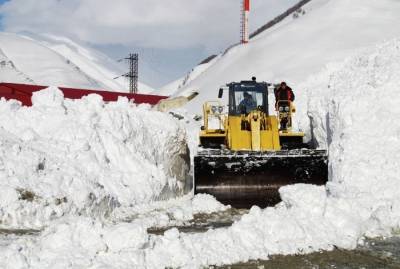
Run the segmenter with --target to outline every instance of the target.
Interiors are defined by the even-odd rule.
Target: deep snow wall
[[[182,194],[188,179],[189,157],[184,129],[172,116],[151,110],[147,105],[136,106],[123,97],[119,101],[105,104],[99,95],[90,95],[79,100],[64,99],[62,92],[56,88],[51,88],[33,94],[33,107],[23,107],[16,101],[0,100],[0,222],[3,227],[41,227],[45,222],[62,216],[68,213],[108,215],[113,208],[123,206],[131,206],[156,200],[169,198]]]
[[[375,207],[384,201],[398,201],[400,176],[398,172],[400,167],[400,124],[398,120],[400,116],[400,109],[398,105],[400,101],[400,39],[379,44],[376,48],[364,50],[354,57],[350,58],[342,64],[331,65],[321,74],[310,79],[307,89],[310,95],[308,101],[308,114],[311,120],[313,136],[319,145],[329,148],[330,162],[330,184],[328,190],[337,197],[364,198],[371,207]]]

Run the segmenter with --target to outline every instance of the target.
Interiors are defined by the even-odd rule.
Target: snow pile
[[[131,103],[125,98],[121,98],[116,102],[105,104],[99,95],[90,95],[79,100],[64,99],[62,92],[55,87],[33,94],[33,107],[22,107],[18,102],[0,100],[0,224],[6,227],[40,227],[48,221],[70,213],[94,215],[109,215],[114,207],[126,207],[182,194],[186,183],[189,166],[189,154],[187,148],[185,131],[173,117],[163,113],[151,111],[148,106],[137,106]]]
[[[312,120],[314,136],[320,144],[328,143],[331,164],[330,169],[331,181],[328,189],[333,197],[351,199],[367,212],[371,209],[375,210],[373,217],[384,232],[399,224],[400,195],[400,176],[398,172],[400,165],[400,124],[397,120],[400,116],[398,105],[400,101],[400,39],[378,45],[376,48],[363,51],[357,56],[349,59],[342,65],[332,66],[334,72],[328,71],[311,80],[310,85],[309,114]],[[321,79],[327,81],[326,78],[330,78],[328,83],[321,83]]]
[[[222,211],[226,210],[230,208],[230,206],[225,206],[216,200],[213,196],[206,194],[198,194],[193,198],[192,203],[192,205],[194,213],[209,213],[207,214],[214,212]]]

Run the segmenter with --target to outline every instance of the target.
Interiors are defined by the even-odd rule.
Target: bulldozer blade
[[[280,202],[279,188],[286,185],[301,183],[320,185],[324,185],[328,180],[328,161],[327,152],[323,150],[297,149],[299,150],[285,150],[273,152],[232,152],[228,150],[206,150],[200,151],[194,159],[194,186],[195,194],[200,193],[212,194],[216,199],[225,204],[229,204],[236,208],[249,208],[254,205],[262,207],[272,206]]]

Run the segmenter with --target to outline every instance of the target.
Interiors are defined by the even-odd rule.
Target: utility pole
[[[132,93],[138,93],[138,68],[139,70],[138,63],[139,57],[138,53],[131,53],[130,55],[129,53],[129,57],[118,60],[118,62],[122,62],[123,60],[127,60],[129,65],[129,72],[114,78],[115,79],[117,79],[121,77],[125,77],[128,78],[129,82],[129,92]]]
[[[129,89],[130,93],[138,93],[138,65],[139,57],[138,53],[132,53],[128,55],[130,56],[124,59],[127,60],[129,64],[129,71],[127,74],[123,75],[129,79]]]
[[[241,43],[244,44],[248,43],[249,41],[249,20],[250,4],[250,0],[242,0],[241,20],[241,29],[240,33],[241,35]]]

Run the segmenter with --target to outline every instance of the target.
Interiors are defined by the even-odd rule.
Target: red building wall
[[[73,88],[59,87],[59,88],[63,93],[65,98],[74,99],[79,99],[86,95],[93,94],[98,94],[102,96],[104,101],[108,102],[117,101],[119,96],[126,97],[131,100],[135,103],[139,104],[146,103],[152,105],[156,105],[159,101],[168,98],[165,96],[152,95],[144,94],[135,94],[116,92],[105,91],[97,90],[77,89]],[[4,97],[4,98],[8,100],[12,99],[19,100],[23,105],[28,106],[32,105],[31,99],[33,92],[35,92],[46,88],[49,86],[30,85],[26,84],[4,83],[0,83],[0,98]]]

